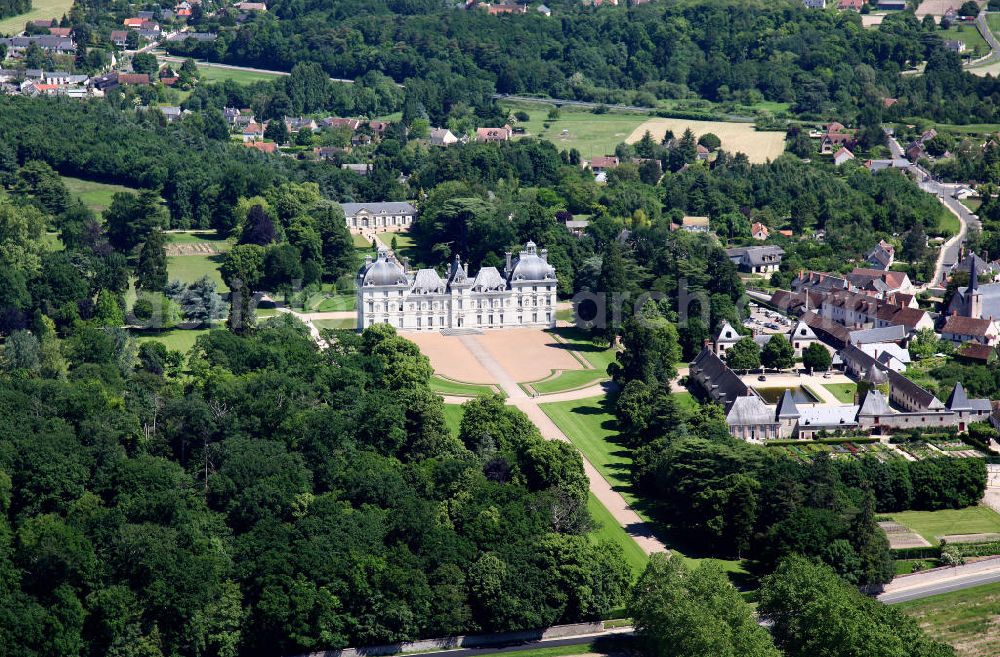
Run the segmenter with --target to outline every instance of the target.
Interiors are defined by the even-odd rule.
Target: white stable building
[[[509,251],[506,255],[506,265],[503,272],[494,267],[483,267],[473,278],[457,256],[444,279],[433,269],[409,271],[384,249],[373,262],[370,255],[357,274],[357,326],[360,330],[377,323],[388,323],[400,330],[481,329],[527,327],[551,328],[555,326],[557,277],[554,267],[547,262],[547,249],[536,250],[534,242],[528,242],[515,259]]]
[[[347,228],[370,228],[374,229],[385,228],[407,228],[411,226],[417,214],[417,209],[408,202],[382,202],[378,203],[340,203],[345,214]]]

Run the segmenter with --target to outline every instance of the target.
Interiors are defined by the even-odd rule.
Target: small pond
[[[782,397],[786,389],[785,387],[773,387],[767,388],[755,387],[756,392],[760,394],[764,401],[769,404],[777,404]],[[820,401],[805,388],[800,386],[790,388],[793,399],[796,403],[815,403]]]

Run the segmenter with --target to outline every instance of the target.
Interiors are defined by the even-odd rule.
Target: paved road
[[[629,626],[608,631],[599,635],[588,635],[576,637],[530,641],[507,646],[476,648],[465,648],[443,651],[439,650],[428,652],[405,653],[406,657],[477,657],[483,655],[507,653],[515,653],[519,651],[566,646],[582,645],[590,643],[598,639],[614,636],[630,636],[634,634],[634,629]]]
[[[965,185],[957,183],[946,183],[936,180],[926,169],[912,162],[907,169],[923,191],[935,195],[942,204],[960,220],[960,231],[943,245],[939,252],[936,262],[934,276],[925,287],[929,287],[940,283],[944,280],[945,271],[958,262],[960,252],[970,228],[981,230],[980,219],[952,195]],[[892,157],[906,159],[904,151],[894,136],[887,134],[887,141]]]
[[[1000,582],[1000,559],[990,559],[971,564],[913,575],[898,577],[886,587],[886,591],[878,596],[879,600],[887,604],[895,604],[924,598],[992,583]]]

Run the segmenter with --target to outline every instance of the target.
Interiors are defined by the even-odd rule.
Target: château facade
[[[473,278],[457,255],[444,279],[433,269],[408,270],[384,249],[373,262],[370,255],[359,271],[357,279],[357,329],[361,330],[376,323],[387,323],[401,330],[481,329],[525,327],[555,327],[557,278],[554,267],[547,262],[547,249],[537,250],[534,242],[528,242],[515,259],[508,251],[503,272],[494,267],[482,267]]]

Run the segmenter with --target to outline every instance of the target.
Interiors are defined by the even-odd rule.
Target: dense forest
[[[123,332],[82,325],[64,345],[71,362],[67,379],[42,378],[29,362],[30,348],[6,354],[0,397],[0,571],[3,575],[0,640],[9,655],[276,655],[311,649],[390,642],[431,635],[535,627],[604,615],[623,603],[630,576],[619,548],[588,539],[587,482],[579,455],[566,444],[544,441],[526,417],[492,397],[468,403],[458,437],[445,428],[440,400],[426,387],[431,367],[414,345],[385,328],[336,336],[336,348],[320,354],[304,327],[289,319],[262,328],[247,338],[216,330],[200,340],[185,378],[163,368],[164,350],[153,343],[138,348]]]
[[[901,99],[888,113],[895,117],[916,115],[951,122],[993,122],[996,117],[996,80],[961,73],[959,56],[946,51],[934,25],[921,23],[908,11],[888,16],[879,30],[864,30],[856,12],[809,12],[798,2],[686,2],[626,7],[584,8],[567,3],[557,5],[551,18],[538,14],[491,16],[484,11],[444,8],[437,2],[365,2],[358,0],[318,3],[277,0],[268,10],[211,44],[177,43],[169,46],[175,54],[207,57],[233,63],[288,70],[301,61],[317,62],[334,78],[358,78],[376,70],[405,85],[407,118],[426,113],[434,123],[488,106],[490,94],[540,93],[555,98],[654,105],[660,99],[693,98],[754,104],[762,100],[790,103],[794,112],[853,120],[861,113],[881,114],[883,97]],[[899,72],[927,60],[923,76],[900,77]]]

